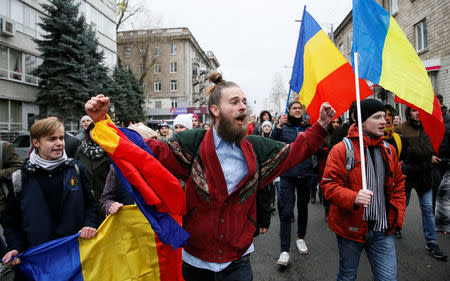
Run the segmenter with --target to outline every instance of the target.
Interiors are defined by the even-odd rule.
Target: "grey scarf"
[[[367,170],[367,188],[373,192],[373,195],[368,206],[364,210],[364,221],[374,221],[373,229],[374,231],[385,232],[388,228],[386,206],[384,189],[385,173],[385,169],[384,162],[382,157],[380,147],[374,147],[373,154],[374,155],[373,160],[368,148],[366,148]]]
[[[56,160],[45,160],[40,157],[37,152],[34,148],[32,152],[30,155],[30,163],[40,167],[46,170],[52,170],[60,165],[65,162],[68,158],[64,149],[63,155],[58,159]]]

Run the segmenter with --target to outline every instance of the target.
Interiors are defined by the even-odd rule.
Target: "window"
[[[170,65],[170,73],[176,73],[177,71],[177,63],[175,62],[171,62]]]
[[[37,85],[38,81],[37,77],[33,76],[32,75],[33,70],[42,63],[42,59],[35,56],[29,54],[23,53],[21,51],[10,48],[0,44],[0,77],[7,79],[11,79],[16,81],[20,81]]]
[[[162,102],[160,101],[155,101],[155,108],[161,108],[162,106]]]
[[[142,75],[144,68],[143,70],[143,65],[139,65],[139,70],[138,71],[139,75]]]
[[[22,80],[22,74],[21,76],[22,70],[22,55],[20,51],[12,49],[9,49],[9,64],[10,76],[9,78],[17,80]]]
[[[177,101],[176,100],[172,100],[171,103],[171,108],[177,108]]]
[[[170,53],[171,55],[175,55],[177,50],[176,44],[172,44],[170,49]]]
[[[0,77],[7,78],[8,74],[8,49],[6,46],[0,45]]]
[[[129,66],[129,64],[126,64],[122,67],[124,67],[124,69],[128,71],[129,69],[130,64]]]
[[[344,44],[342,43],[339,44],[339,49],[342,55],[343,53],[344,55]]]
[[[349,32],[347,36],[347,44],[349,47],[348,51],[350,55],[352,48],[353,32]]]
[[[142,84],[142,89],[145,94],[147,88],[147,84],[145,83]]]
[[[139,57],[143,57],[144,55],[144,51],[141,47],[139,50]]]
[[[154,85],[154,92],[161,92],[162,90],[162,86],[161,82],[155,82]]]
[[[177,91],[177,80],[171,80],[170,85],[171,92],[172,91]]]
[[[391,0],[389,1],[390,7],[389,6],[390,10],[391,15],[392,15],[398,12],[398,0]]]
[[[155,56],[159,56],[160,54],[160,47],[158,47],[160,46],[156,47],[154,53],[155,51]]]
[[[131,55],[131,51],[130,47],[124,47],[124,56],[125,58],[129,58]]]
[[[416,51],[421,51],[427,48],[428,43],[427,40],[427,32],[426,23],[425,19],[415,25],[416,48]]]
[[[154,67],[154,73],[156,74],[160,74],[161,72],[161,65],[159,64],[155,64]]]
[[[32,72],[37,66],[37,57],[31,55],[25,54],[24,53],[25,61],[25,82],[35,84],[37,84],[37,77],[31,76]]]

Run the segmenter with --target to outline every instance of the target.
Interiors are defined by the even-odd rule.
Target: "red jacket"
[[[364,206],[353,205],[357,195],[362,186],[360,155],[358,135],[358,129],[355,124],[350,127],[348,135],[353,144],[355,157],[354,158],[355,164],[353,169],[349,173],[347,179],[346,160],[346,148],[343,141],[334,146],[328,156],[326,165],[321,185],[324,195],[332,204],[328,218],[329,228],[337,234],[348,239],[359,242],[365,242],[367,235],[368,227],[367,222],[363,220]],[[364,146],[376,146],[381,148],[386,170],[385,188],[387,215],[388,223],[389,227],[388,231],[389,235],[393,230],[402,228],[406,203],[404,184],[404,177],[402,173],[395,148],[389,144],[390,150],[382,144],[383,137],[375,139],[364,136]]]
[[[253,235],[257,227],[256,222],[256,191],[265,186],[278,176],[315,153],[320,147],[327,132],[317,123],[305,132],[300,134],[294,143],[288,145],[258,136],[251,135],[243,139],[239,144],[248,166],[248,173],[233,193],[228,196],[226,182],[215,149],[212,129],[205,133],[204,130],[191,130],[180,133],[166,143],[148,139],[147,143],[155,156],[166,168],[179,178],[186,179],[186,189],[187,213],[183,218],[183,226],[191,236],[184,248],[188,253],[205,261],[220,263],[232,261],[239,259],[249,247],[253,241]]]

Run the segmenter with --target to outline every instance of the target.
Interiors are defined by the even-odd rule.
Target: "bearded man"
[[[214,281],[238,280],[247,281],[253,280],[253,275],[249,255],[254,250],[253,241],[254,232],[258,229],[262,234],[268,229],[260,229],[256,223],[256,192],[265,186],[282,173],[309,157],[319,149],[327,133],[325,129],[335,115],[334,109],[325,102],[321,107],[319,121],[304,133],[299,134],[295,142],[288,145],[258,136],[246,136],[247,124],[247,111],[245,94],[236,83],[223,80],[221,74],[215,72],[208,77],[215,85],[208,91],[209,97],[208,104],[210,116],[214,123],[211,130],[191,130],[182,132],[165,142],[150,139],[146,140],[155,157],[172,173],[186,182],[186,195],[187,213],[183,218],[183,226],[191,235],[183,249],[183,263],[182,268],[183,278],[187,281],[195,280]],[[94,120],[103,120],[109,106],[108,98],[98,96],[91,99],[85,106],[88,113]]]

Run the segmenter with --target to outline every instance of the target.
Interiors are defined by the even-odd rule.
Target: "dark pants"
[[[295,193],[297,193],[297,205],[298,215],[297,224],[298,228],[297,233],[297,237],[301,239],[305,238],[308,218],[308,205],[313,181],[312,177],[295,178],[287,177],[281,177],[280,190],[280,209],[279,213],[280,219],[280,233],[281,251],[289,252],[291,240],[291,224],[294,220],[294,207],[296,198]]]
[[[185,281],[253,281],[253,274],[250,261],[250,255],[248,254],[233,262],[227,267],[223,270],[219,272],[214,272],[210,270],[195,267],[188,264],[183,261],[182,266],[182,274]]]

